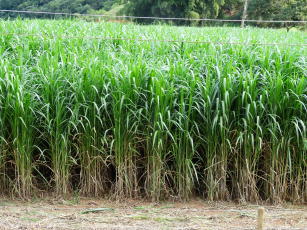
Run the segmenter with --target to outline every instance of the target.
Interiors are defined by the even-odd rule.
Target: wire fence
[[[192,21],[225,22],[242,22],[242,21],[242,19],[223,19],[201,18],[186,18],[164,17],[154,17],[132,16],[125,15],[119,16],[114,15],[96,14],[85,14],[73,13],[57,12],[39,11],[17,10],[0,10],[0,12],[5,13],[15,13],[30,14],[51,15],[55,15],[75,17],[92,17],[107,18],[128,19],[133,19],[154,20],[162,20],[183,21]],[[248,19],[244,19],[243,21],[245,22],[262,23],[303,23],[303,24],[307,23],[307,21],[301,20],[297,21],[289,20],[262,20]]]
[[[178,43],[197,44],[220,45],[230,45],[253,46],[275,46],[298,47],[303,47],[307,46],[307,43],[288,44],[290,43],[261,43],[239,42],[210,41],[194,40],[195,41],[185,40],[156,39],[140,38],[109,37],[97,36],[92,36],[58,35],[31,34],[29,33],[2,33],[1,36],[8,36],[31,37],[36,37],[48,39],[52,39],[59,38],[66,39],[103,40],[110,40],[140,42],[168,43]],[[0,13],[13,13],[30,14],[53,15],[58,15],[70,17],[93,17],[106,18],[129,19],[140,19],[163,20],[170,20],[193,21],[201,21],[224,22],[242,22],[242,20],[201,18],[200,19],[184,18],[179,18],[157,17],[150,17],[128,16],[114,16],[99,14],[79,14],[75,13],[55,12],[37,11],[15,10],[0,10]],[[306,23],[307,21],[299,21],[277,20],[254,20],[244,19],[244,22],[263,23]]]
[[[91,40],[114,41],[123,41],[142,42],[165,43],[178,43],[197,44],[220,45],[225,45],[258,46],[278,46],[299,47],[303,47],[307,46],[307,44],[303,43],[292,44],[284,43],[259,43],[237,42],[221,42],[194,40],[196,41],[184,40],[176,40],[154,39],[132,38],[114,37],[92,36],[82,36],[60,35],[45,35],[41,34],[15,33],[0,33],[0,36],[4,36],[35,37],[49,39],[61,38],[64,39],[76,39]]]

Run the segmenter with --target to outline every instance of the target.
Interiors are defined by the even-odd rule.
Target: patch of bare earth
[[[260,206],[254,205],[239,205],[231,203],[210,203],[202,201],[195,201],[184,203],[174,203],[168,202],[159,204],[140,201],[113,202],[108,200],[96,200],[80,199],[82,200],[58,201],[43,201],[27,202],[4,200],[0,200],[0,229],[98,229],[119,230],[123,229],[132,230],[148,230],[161,229],[192,230],[196,229],[213,230],[241,230],[256,229],[257,221],[257,211]],[[307,206],[282,205],[284,206],[265,206],[265,230],[307,230]]]

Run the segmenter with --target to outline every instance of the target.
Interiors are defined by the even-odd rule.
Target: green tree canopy
[[[249,17],[257,19],[283,20],[306,20],[307,16],[307,0],[250,0]]]
[[[104,9],[107,5],[107,8],[111,8],[113,4],[121,1],[119,0],[0,0],[0,9],[13,9],[18,10],[16,9],[25,10],[41,10],[57,12],[83,13],[87,13],[91,10],[99,10]]]
[[[212,17],[216,18],[225,2],[224,0],[133,0],[128,3],[127,10],[128,13],[139,16],[148,16],[171,17],[180,17],[193,18],[208,17]]]

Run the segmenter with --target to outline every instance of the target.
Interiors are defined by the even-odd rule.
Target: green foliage
[[[281,20],[306,20],[307,10],[307,4],[306,0],[293,0],[289,1],[281,0],[252,0],[254,1],[250,1],[250,7],[249,11],[250,16],[259,17],[264,19]]]
[[[24,1],[20,0],[1,0],[0,3],[0,9],[16,9],[18,6],[19,5]]]
[[[218,15],[221,8],[224,4],[224,0],[203,1],[201,0],[188,0],[190,1],[182,0],[171,0],[173,1],[165,0],[153,0],[155,1],[147,0],[137,0],[131,1],[127,4],[126,12],[132,15],[143,16],[171,17],[192,18],[207,17],[211,17],[216,18]]]
[[[261,200],[306,202],[306,125],[307,121],[306,100],[306,50],[302,47],[273,46],[267,47],[256,43],[304,43],[305,32],[267,29],[210,28],[126,25],[114,23],[99,23],[69,20],[17,20],[13,21],[0,21],[0,31],[4,31],[0,39],[0,182],[1,192],[26,198],[39,191],[53,191],[58,195],[77,193],[88,196],[103,196],[135,197],[144,196],[156,200],[167,198],[171,195],[184,199],[198,195],[210,200],[226,200],[257,201]],[[84,36],[95,36],[174,40],[180,39],[225,42],[233,41],[245,43],[247,39],[252,45],[225,45],[151,42],[124,40],[85,39]],[[32,34],[42,34],[42,37],[10,35],[4,33],[26,33],[31,30]],[[63,38],[68,33],[74,38]]]
[[[112,6],[117,3],[121,2],[121,0],[12,0],[0,0],[0,9],[12,9],[17,10],[15,9],[26,10],[40,10],[56,12],[79,13],[86,13],[93,10],[111,10]],[[15,15],[10,15],[13,16]]]

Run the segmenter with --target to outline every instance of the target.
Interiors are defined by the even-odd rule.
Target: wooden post
[[[264,230],[264,215],[265,209],[263,208],[259,208],[258,211],[257,230]]]
[[[245,0],[244,7],[243,11],[241,24],[241,28],[244,28],[245,21],[247,16],[247,12],[249,0]]]

